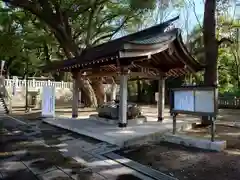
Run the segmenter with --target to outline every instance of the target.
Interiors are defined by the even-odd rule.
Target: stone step
[[[91,154],[101,154],[99,155],[115,151],[120,149],[121,148],[115,145],[114,145],[104,142],[100,143],[97,144],[93,147],[89,149],[86,149],[87,152]]]
[[[6,106],[5,103],[4,99],[1,97],[0,98],[0,114],[1,116],[7,114],[7,110],[8,111]]]

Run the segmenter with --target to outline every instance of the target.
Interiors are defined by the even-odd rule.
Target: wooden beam
[[[195,70],[188,64],[189,63],[184,60],[176,49],[176,47],[174,47],[175,51],[174,51],[177,57],[187,68],[187,70],[188,68],[190,72],[195,73]],[[181,46],[181,48],[182,48],[182,47]]]
[[[141,67],[154,69],[157,67],[155,66],[154,66],[148,62],[146,61],[142,61],[144,62],[133,62],[134,65],[141,66]]]
[[[100,72],[92,74],[87,74],[86,77],[89,78],[103,77],[107,77],[118,76],[118,72],[109,72],[103,71],[101,72]],[[144,77],[152,79],[153,78],[158,78],[158,77],[163,74],[159,74],[153,75],[151,73],[143,72],[130,72],[129,76],[134,77],[132,76],[136,76],[137,78],[137,76]]]
[[[86,77],[92,78],[97,77],[112,76],[116,76],[118,72],[116,72],[118,71],[114,72],[100,71],[100,72],[89,74],[86,75]]]

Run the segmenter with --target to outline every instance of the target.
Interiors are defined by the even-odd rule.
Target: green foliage
[[[156,0],[130,0],[130,6],[134,9],[154,9],[156,5],[157,1],[156,3]]]
[[[5,68],[10,75],[25,76],[27,72],[30,75],[40,75],[40,71],[38,67],[41,63],[41,54],[43,42],[49,43],[54,40],[49,36],[41,29],[37,25],[36,19],[33,23],[32,15],[24,12],[24,11],[17,9],[14,10],[6,7],[0,7],[0,58],[6,61],[6,66]],[[26,62],[29,62],[29,70],[30,71],[26,72]]]
[[[182,0],[161,1],[155,0],[142,1],[130,0],[120,0],[116,1],[106,0],[85,0],[81,1],[77,0],[48,0],[44,1],[36,0],[37,1],[24,0],[20,1],[16,0],[3,0],[8,3],[7,6],[1,6],[0,27],[1,32],[0,37],[0,56],[7,61],[7,67],[10,74],[23,76],[27,73],[25,71],[26,61],[28,61],[31,68],[29,74],[34,75],[41,75],[41,70],[37,66],[45,64],[56,59],[63,59],[70,54],[76,52],[76,49],[92,46],[105,42],[121,34],[122,30],[130,29],[139,25],[143,23],[152,11],[156,12],[158,6],[162,10],[166,10],[170,7],[180,7]],[[133,28],[134,33],[140,29]]]
[[[240,87],[240,57],[239,30],[235,27],[239,27],[240,22],[226,15],[222,16],[219,9],[217,21],[217,29],[216,27],[217,40],[222,43],[219,44],[218,55],[218,63],[219,85],[219,90],[220,94],[224,94],[228,93],[233,94],[238,94]],[[201,27],[195,27],[190,36],[190,40],[189,45],[190,50],[197,59],[202,62],[206,64],[204,53],[202,33]]]

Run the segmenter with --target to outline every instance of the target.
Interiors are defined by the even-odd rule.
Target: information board
[[[42,97],[42,117],[54,117],[55,115],[55,88],[53,87],[48,86],[44,86],[43,88]]]
[[[195,93],[195,111],[199,112],[203,112],[210,113],[214,112],[214,92],[212,91],[196,90]]]
[[[174,96],[174,108],[175,110],[184,111],[194,111],[194,91],[190,90],[188,91],[175,91]]]
[[[216,106],[215,97],[215,88],[206,88],[200,87],[202,88],[194,87],[190,87],[184,88],[186,87],[183,88],[173,89],[173,94],[172,92],[171,98],[173,98],[171,102],[171,112],[187,114],[212,115],[210,116],[215,115],[217,110]]]

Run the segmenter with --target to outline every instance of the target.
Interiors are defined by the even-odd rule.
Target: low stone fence
[[[219,97],[218,102],[218,106],[219,108],[234,109],[240,109],[240,98],[234,97]]]
[[[11,79],[5,79],[5,86],[8,87],[13,87],[13,86],[15,82],[16,87],[26,87],[27,82],[28,83],[28,87],[31,88],[39,88],[45,86],[52,86],[56,88],[70,88],[68,89],[72,88],[72,82],[66,82],[62,81],[56,82],[58,81],[42,80],[36,80],[34,79],[26,81],[27,80],[23,80],[15,79],[17,80]]]
[[[62,81],[56,82],[58,81],[42,80],[36,80],[34,79],[26,81],[27,80],[13,79],[5,79],[4,82],[5,88],[9,95],[11,95],[13,91],[13,87],[15,83],[16,92],[12,98],[12,106],[15,107],[25,106],[26,85],[28,85],[28,102],[30,106],[36,104],[41,104],[41,98],[42,90],[44,86],[51,86],[55,87],[56,102],[56,106],[71,106],[72,104],[72,91],[73,83],[71,82],[66,82]],[[107,93],[111,92],[111,84],[106,84],[105,86],[104,84],[104,89],[105,93]],[[119,92],[119,87],[118,90]]]

